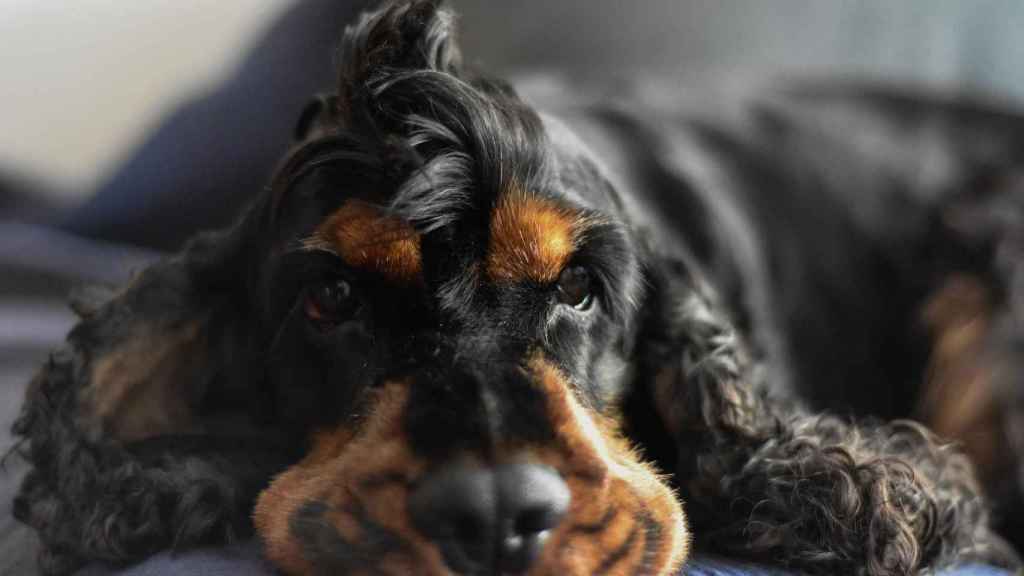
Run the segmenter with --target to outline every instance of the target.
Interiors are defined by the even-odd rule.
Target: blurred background
[[[596,77],[641,69],[672,73],[829,75],[889,78],[985,90],[1007,98],[1024,98],[1024,3],[1014,0],[645,0],[636,3],[613,0],[518,0],[514,2],[455,0],[462,17],[464,52],[490,69],[508,73],[544,69]],[[0,89],[0,168],[38,179],[63,201],[74,202],[100,185],[178,103],[210,90],[235,72],[272,23],[301,0],[137,0],[75,0],[71,2],[0,0],[0,69],[5,73]],[[344,1],[310,1],[326,13],[344,14]]]
[[[74,319],[63,303],[72,287],[87,282],[115,283],[198,229],[223,224],[246,198],[260,189],[288,142],[293,121],[310,94],[331,87],[333,50],[344,23],[364,3],[341,0],[78,0],[68,1],[0,0],[0,253],[0,427],[5,432],[18,407],[23,386],[48,351],[59,344]],[[452,0],[461,15],[463,50],[470,61],[495,72],[517,76],[553,74],[577,81],[612,83],[641,74],[692,79],[680,85],[699,91],[707,78],[719,83],[771,77],[878,79],[981,94],[1015,105],[1024,101],[1024,4],[1019,0],[546,0],[485,1]],[[12,558],[22,546],[6,511],[15,477],[0,474],[0,558]],[[0,451],[10,441],[0,435]]]
[[[38,177],[65,193],[78,195],[98,184],[172,106],[217,82],[242,60],[244,47],[289,3],[285,0],[252,0],[173,2],[166,1],[78,0],[54,3],[25,0],[1,0],[0,5],[0,37],[4,38],[0,61],[5,76],[0,88],[0,165]]]

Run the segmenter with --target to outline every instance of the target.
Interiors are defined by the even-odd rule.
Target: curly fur
[[[32,464],[12,507],[16,518],[37,530],[43,545],[38,563],[44,574],[68,574],[89,560],[125,565],[165,548],[179,549],[202,544],[221,543],[252,533],[248,517],[254,498],[270,475],[288,462],[283,440],[270,434],[259,437],[240,429],[228,435],[172,435],[128,443],[120,442],[101,424],[89,419],[81,404],[90,364],[108,347],[113,345],[139,321],[149,321],[152,305],[168,306],[167,317],[186,313],[188,296],[169,287],[168,275],[179,276],[182,265],[202,271],[206,281],[215,281],[208,269],[225,264],[219,251],[230,245],[217,236],[198,238],[178,257],[144,272],[126,290],[107,303],[83,311],[86,315],[70,334],[67,348],[54,353],[30,384],[20,416],[11,431],[22,440],[12,450]],[[207,394],[207,403],[212,407],[215,398]]]
[[[989,529],[989,503],[981,496],[971,462],[954,446],[942,442],[920,424],[907,420],[881,423],[810,413],[801,402],[772,388],[719,307],[699,290],[679,290],[678,286],[668,292],[669,320],[646,336],[653,345],[642,364],[659,368],[654,397],[670,433],[674,436],[676,480],[686,500],[698,547],[789,567],[814,574],[915,574],[974,559],[1014,564],[1014,553]]]
[[[30,407],[15,424],[14,433],[31,439],[18,450],[34,466],[14,503],[14,517],[37,529],[44,546],[39,562],[42,572],[60,574],[71,572],[87,560],[123,564],[164,549],[224,542],[250,531],[246,518],[257,488],[238,483],[245,461],[259,458],[244,444],[233,449],[246,457],[233,459],[225,455],[207,456],[208,445],[181,452],[160,451],[155,459],[143,455],[154,447],[135,447],[134,451],[108,441],[89,441],[71,418],[73,412],[68,407],[74,361],[65,354],[56,354],[32,384]]]

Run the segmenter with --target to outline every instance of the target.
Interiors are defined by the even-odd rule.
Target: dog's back
[[[789,387],[816,409],[863,417],[919,419],[964,445],[981,470],[985,484],[998,498],[997,515],[1007,535],[1019,534],[1022,438],[1017,423],[1024,412],[1019,355],[1023,314],[1020,280],[1024,229],[1024,115],[1005,104],[937,91],[866,83],[780,83],[728,91],[725,100],[687,96],[678,108],[664,91],[573,108],[571,95],[560,93],[557,99],[602,158],[611,158],[612,176],[629,194],[634,215],[674,250],[683,244],[725,298],[737,322],[751,334],[777,386]]]

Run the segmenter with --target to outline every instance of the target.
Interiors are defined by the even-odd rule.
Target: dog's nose
[[[539,555],[552,529],[557,526],[567,511],[570,501],[569,489],[558,473],[550,467],[532,464],[508,463],[489,468],[458,465],[440,470],[425,478],[414,491],[409,502],[411,516],[418,529],[436,542],[450,567],[457,572],[487,572],[514,574],[526,572]]]

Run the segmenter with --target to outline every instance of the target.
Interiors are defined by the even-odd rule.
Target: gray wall
[[[464,43],[468,56],[498,70],[557,69],[597,79],[651,68],[670,74],[689,72],[744,75],[753,72],[906,78],[949,86],[971,86],[1024,100],[1024,0],[451,0],[462,13]],[[0,85],[0,167],[13,167],[54,183],[72,196],[89,188],[120,161],[174,105],[229,72],[244,50],[274,17],[297,0],[195,0],[132,2],[121,0],[79,0],[53,3],[30,0],[0,0],[0,36],[5,40],[0,62],[6,78]]]
[[[861,77],[901,78],[945,86],[969,86],[1024,100],[1024,0],[634,0],[529,0],[483,1],[455,0],[462,12],[464,42],[468,52],[489,65],[511,70],[539,67],[569,70],[591,78],[646,67],[669,73],[683,72],[821,74]]]

